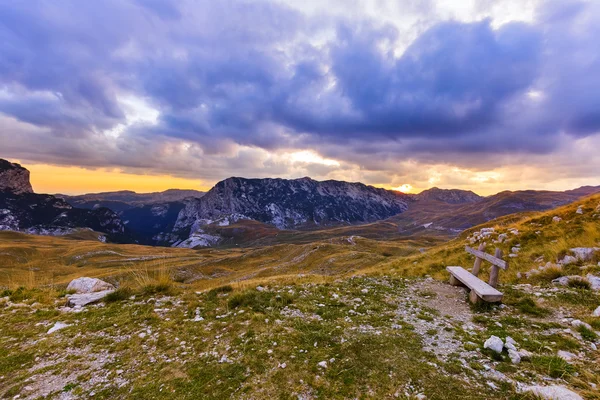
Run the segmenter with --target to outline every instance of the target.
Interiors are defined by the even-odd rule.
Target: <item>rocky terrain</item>
[[[125,232],[125,228],[120,218],[112,210],[105,208],[100,208],[93,210],[86,210],[74,208],[63,200],[50,195],[38,194],[34,193],[29,180],[29,172],[19,165],[0,160],[0,230],[8,230],[43,235],[62,235],[72,233],[80,228],[86,228],[107,234],[112,239],[122,238]],[[98,236],[102,240],[106,240],[106,236]]]
[[[173,202],[180,202],[188,198],[201,198],[206,192],[191,190],[170,189],[162,192],[144,193],[138,193],[131,191],[103,192],[72,196],[67,195],[57,194],[56,197],[62,198],[74,207],[92,209],[102,207],[109,208],[116,212],[128,210],[132,208],[148,206],[148,205],[163,204]]]

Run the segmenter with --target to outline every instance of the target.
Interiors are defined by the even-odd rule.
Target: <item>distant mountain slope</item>
[[[398,225],[398,229],[405,234],[410,235],[420,231],[429,230],[444,231],[453,234],[502,216],[519,212],[532,211],[543,211],[558,207],[575,201],[590,194],[600,193],[600,186],[588,186],[563,192],[553,191],[537,191],[533,190],[517,191],[506,191],[490,196],[482,198],[478,201],[462,204],[454,204],[433,199],[428,196],[420,199],[416,196],[415,202],[411,203],[408,210],[402,214],[391,218],[387,221]]]
[[[321,182],[306,178],[292,180],[278,179],[258,179],[230,178],[218,183],[203,197],[189,202],[180,214],[176,225],[177,229],[191,228],[201,220],[214,220],[231,215],[242,215],[247,218],[273,225],[280,229],[327,225],[364,223],[379,220],[401,213],[407,209],[409,197],[403,194],[358,183],[351,183],[333,180]]]
[[[413,196],[418,201],[438,201],[450,204],[455,204],[476,203],[484,198],[471,191],[452,189],[441,189],[434,187]]]
[[[99,207],[107,207],[116,212],[123,211],[135,207],[160,203],[179,202],[187,198],[201,198],[206,192],[191,190],[170,189],[162,192],[142,193],[138,193],[131,191],[122,191],[94,193],[73,196],[58,194],[55,196],[62,198],[74,207],[86,208],[91,209]]]
[[[125,228],[120,218],[112,211],[106,208],[101,208],[94,210],[86,210],[75,208],[63,200],[50,195],[38,194],[33,193],[29,179],[29,171],[19,165],[0,159],[0,230],[10,230],[38,234],[58,235],[70,233],[77,228],[87,228],[106,233],[115,237],[122,237],[125,232]]]

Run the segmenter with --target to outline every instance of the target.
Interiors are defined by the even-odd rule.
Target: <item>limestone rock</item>
[[[509,349],[508,352],[509,358],[510,358],[512,363],[515,364],[519,364],[521,360],[521,357],[519,352],[515,350],[511,349]]]
[[[549,386],[540,386],[537,385],[525,387],[525,391],[528,391],[544,400],[584,400],[581,396],[574,392],[562,386],[557,385]]]
[[[592,316],[596,317],[600,317],[600,306],[598,306],[592,314]]]
[[[557,352],[558,357],[559,357],[568,362],[573,360],[577,358],[577,355],[573,353],[566,351],[561,350]]]
[[[0,160],[0,192],[4,191],[16,194],[33,193],[32,187],[30,183],[30,175],[29,171],[18,164],[9,162],[5,160]]]
[[[47,334],[51,334],[61,329],[63,329],[71,325],[61,322],[56,322],[47,332]]]
[[[72,280],[67,287],[67,291],[74,291],[79,294],[84,293],[91,293],[112,290],[116,288],[111,284],[96,278],[82,277]]]
[[[554,216],[553,218],[553,222],[557,223],[562,221],[562,218],[558,217],[559,216]]]
[[[496,336],[492,335],[484,344],[484,348],[490,349],[491,350],[497,353],[501,353],[503,349],[504,345],[503,341],[500,338]]]
[[[596,252],[600,250],[600,248],[596,247],[577,247],[579,248],[574,248],[570,249],[578,260],[587,261],[591,260]]]
[[[579,260],[575,257],[570,255],[566,255],[563,259],[559,261],[559,264],[563,265],[567,265],[572,264],[577,262]]]
[[[114,291],[115,290],[106,290],[102,291],[89,293],[81,293],[69,295],[65,296],[68,298],[68,305],[71,307],[82,307],[86,305],[91,304],[98,302]]]
[[[590,274],[589,273],[586,277],[590,284],[592,290],[600,290],[600,277]]]

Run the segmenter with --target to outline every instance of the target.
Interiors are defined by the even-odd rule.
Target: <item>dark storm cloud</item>
[[[600,131],[600,61],[596,38],[600,36],[600,6],[589,2],[556,1],[544,5],[534,23],[510,23],[494,28],[489,19],[475,22],[437,21],[397,55],[400,33],[396,26],[369,20],[308,17],[281,4],[264,1],[197,1],[145,0],[86,2],[70,0],[42,1],[0,2],[0,113],[48,130],[45,137],[36,136],[36,140],[52,141],[57,135],[85,141],[94,136],[94,146],[75,146],[82,151],[61,155],[32,153],[32,159],[68,163],[84,162],[73,157],[86,157],[85,150],[109,155],[115,146],[135,151],[179,140],[199,145],[206,154],[218,154],[234,143],[271,150],[282,148],[314,148],[326,156],[362,164],[366,155],[465,163],[468,154],[501,152],[548,153],[556,150],[561,136],[586,137]],[[126,95],[141,99],[160,113],[156,124],[128,123],[126,110],[119,98]],[[127,125],[117,143],[102,133],[121,124]],[[129,160],[106,156],[107,166],[128,166]]]

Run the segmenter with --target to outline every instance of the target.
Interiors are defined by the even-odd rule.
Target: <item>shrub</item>
[[[598,337],[596,333],[592,330],[583,325],[580,325],[577,329],[577,330],[581,335],[584,340],[591,341],[595,341]]]
[[[568,286],[573,288],[587,290],[591,290],[591,286],[589,282],[587,280],[583,279],[572,279],[568,281]]]
[[[108,303],[116,302],[126,300],[130,298],[133,294],[133,291],[128,287],[122,287],[110,293],[105,297],[105,301]]]
[[[546,309],[538,306],[534,300],[528,297],[527,297],[518,301],[515,305],[520,312],[531,315],[541,317],[548,315],[550,312]]]
[[[559,378],[563,377],[567,375],[571,375],[575,373],[575,368],[570,364],[562,358],[557,356],[541,356],[537,357],[533,357],[532,362],[533,366],[539,371],[548,375],[553,378]]]
[[[233,294],[228,302],[229,308],[234,309],[240,307],[247,307],[257,312],[264,312],[268,307],[278,308],[282,308],[292,303],[291,296],[284,294],[281,295],[268,292],[261,292],[254,290],[247,290],[247,291]]]

